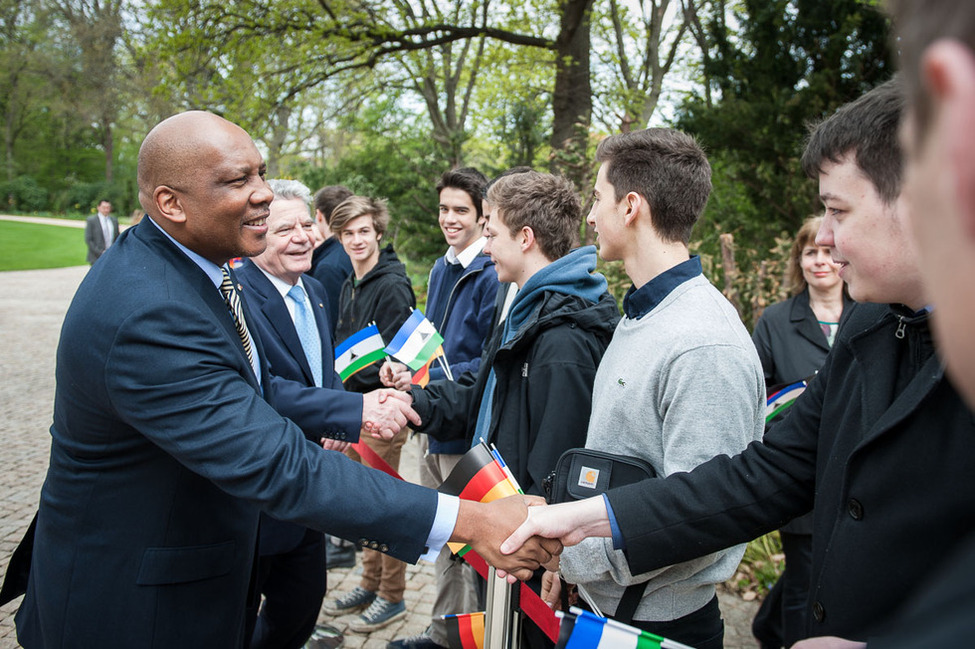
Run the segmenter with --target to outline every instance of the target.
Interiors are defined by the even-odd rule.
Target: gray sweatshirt
[[[650,312],[637,319],[623,317],[596,373],[586,447],[648,460],[660,477],[691,469],[719,454],[735,455],[763,434],[765,389],[762,368],[752,341],[731,304],[700,274],[676,286]],[[567,582],[580,584],[605,615],[613,615],[627,585],[651,580],[633,619],[645,621],[669,621],[694,612],[709,602],[715,593],[714,584],[732,577],[745,550],[743,545],[635,576],[630,573],[622,550],[614,550],[611,539],[591,538],[576,546],[565,548],[561,560],[561,571]]]

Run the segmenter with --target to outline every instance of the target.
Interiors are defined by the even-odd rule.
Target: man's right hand
[[[420,418],[410,406],[412,400],[409,394],[388,389],[381,389],[363,394],[362,425],[361,434],[369,434],[378,439],[390,439],[401,430],[411,423],[415,426],[419,426],[421,422]]]

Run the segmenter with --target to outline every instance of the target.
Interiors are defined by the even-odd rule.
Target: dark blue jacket
[[[488,255],[481,253],[470,263],[449,293],[443,320],[433,323],[444,338],[443,349],[455,381],[465,372],[477,373],[486,342],[491,338],[494,310],[499,283],[493,263]],[[439,257],[429,274],[427,313],[434,312],[432,298],[440,293],[444,279],[446,264],[444,257]],[[464,440],[442,442],[430,436],[428,452],[438,454],[464,454],[470,445]],[[435,363],[431,366],[430,377],[432,381],[447,378],[439,364]]]
[[[322,346],[323,388],[315,387],[313,376],[284,299],[266,275],[249,259],[235,270],[244,295],[255,316],[248,324],[258,332],[264,347],[264,355],[271,377],[270,388],[271,400],[277,411],[300,426],[308,439],[318,446],[321,436],[352,442],[357,441],[361,424],[362,394],[345,392],[338,374],[334,370],[334,357],[324,302],[326,298],[323,287],[312,277],[304,276],[303,284],[312,304]],[[301,542],[307,528],[261,514],[259,550],[262,555],[278,554],[292,550]]]
[[[16,616],[18,640],[25,647],[203,647],[237,649],[242,646],[247,594],[254,560],[259,511],[343,537],[375,540],[394,557],[414,562],[422,552],[438,506],[436,493],[392,478],[310,444],[296,425],[280,416],[261,396],[269,379],[265,368],[259,385],[226,305],[210,278],[146,217],[138,225],[125,231],[83,280],[64,319],[58,350],[50,464],[41,493],[27,593]],[[267,355],[257,335],[252,338],[261,359]],[[255,321],[244,297],[245,321]]]
[[[313,251],[311,274],[324,288],[327,299],[325,306],[329,316],[329,333],[334,338],[338,313],[338,305],[342,286],[346,278],[353,272],[351,261],[341,244],[335,237],[330,237]]]

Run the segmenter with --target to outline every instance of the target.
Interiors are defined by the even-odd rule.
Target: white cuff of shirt
[[[434,561],[441,550],[450,538],[456,524],[459,511],[459,497],[438,493],[438,504],[434,522],[426,542],[427,550],[420,558],[429,561]]]

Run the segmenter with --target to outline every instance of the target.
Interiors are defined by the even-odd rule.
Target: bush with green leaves
[[[0,196],[3,202],[3,209],[11,211],[24,212],[33,212],[45,210],[48,205],[48,192],[42,187],[30,176],[21,176],[13,180],[5,183],[0,183]]]

